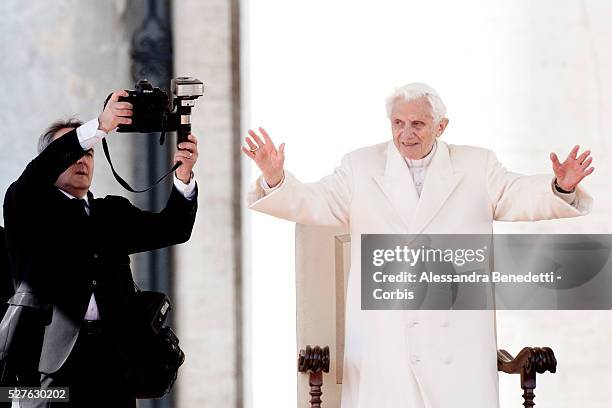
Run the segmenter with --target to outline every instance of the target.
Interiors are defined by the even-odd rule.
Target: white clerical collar
[[[434,156],[435,152],[437,148],[437,140],[436,140],[430,152],[424,157],[420,159],[414,159],[404,158],[407,164],[410,168],[414,168],[423,167],[425,168],[428,167],[432,160]]]
[[[67,192],[63,190],[58,188],[58,190],[68,197],[68,198],[73,199],[77,198]],[[88,197],[86,193],[85,196],[80,198],[80,199],[85,200],[88,206],[89,206]]]

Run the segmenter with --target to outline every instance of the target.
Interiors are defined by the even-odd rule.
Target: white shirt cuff
[[[77,134],[79,142],[83,150],[88,150],[92,148],[104,138],[107,134],[107,133],[97,128],[99,127],[98,117],[87,122],[81,126],[76,129]]]
[[[192,200],[195,195],[195,191],[196,183],[194,178],[193,173],[188,184],[186,184],[177,177],[175,172],[173,177],[174,183],[175,188],[188,200]]]
[[[270,187],[266,182],[264,176],[260,177],[260,185],[266,195],[272,192],[277,189],[283,184],[284,180],[284,175],[283,173],[283,177],[279,183],[274,187]]]
[[[562,193],[558,191],[555,187],[555,179],[552,180],[551,186],[554,194],[558,197],[565,201],[566,203],[570,205],[575,206],[576,197],[576,193],[575,188],[573,192],[566,193]]]

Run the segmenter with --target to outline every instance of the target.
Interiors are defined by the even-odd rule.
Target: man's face
[[[439,123],[435,124],[432,112],[432,108],[428,100],[424,97],[409,101],[398,100],[393,106],[391,114],[391,122],[394,144],[403,157],[411,159],[420,159],[426,156],[431,150],[436,138],[442,134],[448,122],[446,118],[442,119]]]
[[[89,189],[90,188],[93,176],[94,164],[94,153],[92,148],[86,154],[73,164],[59,176],[55,184],[55,186],[78,198],[84,197]],[[59,131],[53,136],[53,140],[58,138],[69,132],[73,128],[64,128]]]

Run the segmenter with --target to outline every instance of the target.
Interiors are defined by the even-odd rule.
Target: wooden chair
[[[296,229],[296,278],[298,377],[298,408],[336,408],[340,407],[344,346],[344,310],[347,276],[350,264],[350,237],[343,228],[332,228],[312,227],[297,224]],[[534,390],[536,386],[536,374],[548,371],[552,373],[556,372],[556,360],[553,351],[547,347],[524,347],[515,358],[505,350],[498,350],[497,355],[498,371],[510,374],[519,374],[525,408],[534,407]]]

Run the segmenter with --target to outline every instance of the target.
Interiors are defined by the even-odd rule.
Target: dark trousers
[[[21,407],[35,408],[82,408],[112,407],[125,408],[136,408],[136,402],[127,385],[121,361],[108,336],[103,327],[97,322],[83,325],[76,343],[68,359],[61,369],[52,374],[41,374],[41,387],[69,387],[69,403],[40,401],[22,402]]]

